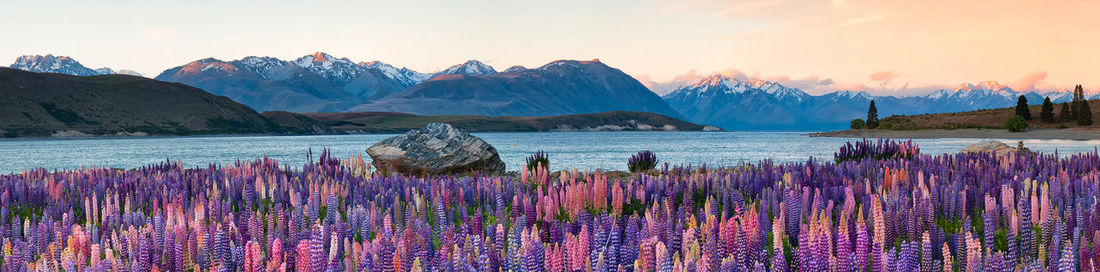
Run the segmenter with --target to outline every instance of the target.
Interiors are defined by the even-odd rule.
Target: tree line
[[[1074,90],[1071,102],[1062,102],[1060,113],[1056,116],[1054,113],[1054,106],[1049,97],[1046,96],[1041,107],[1041,111],[1039,116],[1041,121],[1046,123],[1065,122],[1074,121],[1081,126],[1087,126],[1092,124],[1092,115],[1090,107],[1084,95],[1083,89],[1081,85],[1077,85]],[[1026,97],[1020,95],[1018,100],[1014,115],[1026,121],[1030,121],[1032,118]]]
[[[1059,113],[1055,116],[1054,109],[1054,105],[1049,97],[1045,97],[1040,110],[1039,118],[1043,123],[1074,122],[1080,126],[1087,126],[1092,125],[1092,113],[1089,105],[1085,97],[1082,85],[1077,85],[1074,90],[1071,102],[1063,102]],[[1030,121],[1033,117],[1031,114],[1027,99],[1024,95],[1019,95],[1014,114],[1006,123],[1005,127],[1012,131],[1022,131],[1028,128],[1026,121]],[[867,115],[866,119],[855,119],[851,121],[850,129],[874,129],[879,126],[878,111],[874,100],[871,100],[867,111]]]

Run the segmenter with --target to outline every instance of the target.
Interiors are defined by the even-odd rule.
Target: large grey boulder
[[[997,155],[1001,155],[1010,154],[1017,151],[1018,149],[1010,146],[1002,142],[993,140],[985,140],[965,147],[962,151],[964,153],[987,153],[985,152],[993,153]]]
[[[444,123],[430,123],[425,128],[411,131],[405,134],[385,139],[369,147],[366,151],[372,160],[372,164],[378,169],[391,169],[400,173],[416,175],[421,174],[463,174],[477,171],[483,175],[502,175],[505,171],[505,165],[498,154],[495,148],[480,138],[471,135]]]

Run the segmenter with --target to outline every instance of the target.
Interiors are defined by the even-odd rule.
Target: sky
[[[678,1],[615,0],[603,1],[490,1],[486,0],[396,1],[58,1],[48,0],[22,1],[0,0],[0,64],[9,64],[22,54],[49,54],[70,56],[87,66],[135,70],[152,77],[166,69],[207,57],[231,60],[254,55],[293,59],[319,51],[357,61],[377,60],[423,72],[434,72],[469,59],[478,59],[501,70],[516,64],[533,68],[558,59],[598,59],[633,76],[659,93],[715,73],[771,80],[815,94],[841,90],[855,90],[887,95],[917,95],[960,84],[996,81],[1022,91],[1063,90],[1082,83],[1089,90],[1100,89],[1097,65],[1100,61],[1100,1],[859,1],[855,0],[801,1],[763,0],[731,1],[690,0]]]

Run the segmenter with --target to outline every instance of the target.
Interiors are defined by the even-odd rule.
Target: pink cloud
[[[888,82],[901,75],[892,71],[888,71],[884,70],[885,71],[878,71],[873,73],[868,77],[873,81],[884,81]]]
[[[1030,73],[1029,73],[1022,78],[1012,83],[1008,84],[1012,89],[1019,91],[1034,91],[1039,90],[1042,86],[1046,85],[1047,71],[1035,71]]]

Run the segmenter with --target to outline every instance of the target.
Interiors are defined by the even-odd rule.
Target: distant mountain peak
[[[107,74],[108,71],[98,71],[87,67],[81,64],[77,61],[67,56],[57,56],[50,54],[44,55],[28,55],[20,56],[13,64],[9,66],[11,68],[40,73],[56,73],[80,76],[89,76]],[[113,71],[108,72],[113,73]]]
[[[120,69],[120,70],[115,71],[115,74],[128,75],[142,77],[144,77],[144,74],[141,73],[133,70],[124,69]]]
[[[873,99],[871,95],[865,91],[841,90],[843,91],[837,91],[833,93],[835,95],[839,97],[854,98],[859,98],[868,100]]]
[[[384,62],[373,60],[374,61],[361,62],[357,65],[370,69],[375,69],[381,72],[386,76],[398,82],[407,87],[417,84],[426,80],[432,75],[430,74],[422,73],[414,71],[405,67],[399,68]]]
[[[103,68],[94,69],[97,73],[102,74],[115,74],[115,72],[113,69],[106,67],[101,67]]]
[[[332,57],[324,52],[318,51],[312,55],[313,59],[313,61],[318,62],[323,62],[327,60],[327,58]]]
[[[24,55],[19,57],[10,67],[11,68],[40,73],[55,73],[79,76],[88,76],[112,74],[117,74],[115,70],[106,67],[95,69],[90,68],[83,65],[71,57],[65,56],[57,56],[50,54],[45,55]],[[127,70],[128,74],[137,72]]]
[[[503,71],[501,71],[501,73],[505,73],[520,72],[526,70],[527,70],[527,68],[521,65],[515,65],[508,68]]]
[[[950,96],[956,96],[964,98],[977,97],[981,97],[991,95],[999,96],[1009,98],[1015,98],[1022,93],[1014,90],[1010,87],[999,83],[995,81],[984,81],[977,84],[965,83],[957,85],[951,90],[940,90],[925,96],[931,98],[942,98]]]
[[[714,86],[725,85],[733,80],[729,77],[721,74],[714,74],[712,75],[703,77],[691,86],[696,88],[703,87],[709,87]]]
[[[345,58],[336,58],[329,54],[319,51],[312,54],[304,56],[299,58],[294,61],[295,64],[304,68],[309,68],[315,66],[321,66],[327,68],[331,67],[334,63],[347,64],[354,64],[349,59]]]
[[[469,60],[464,63],[452,66],[437,74],[438,75],[458,74],[465,75],[490,75],[498,73],[494,68],[477,60]]]
[[[784,86],[776,82],[759,79],[737,79],[721,74],[714,74],[702,78],[690,85],[681,87],[673,91],[670,95],[677,93],[692,93],[696,95],[700,95],[704,93],[719,92],[729,94],[762,93],[772,96],[778,99],[783,99],[790,98],[800,102],[809,95],[801,90]]]
[[[954,88],[954,91],[972,91],[976,90],[989,91],[996,91],[1013,90],[1009,87],[1001,84],[995,81],[983,81],[976,85],[975,84],[965,83],[958,85]]]

